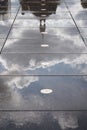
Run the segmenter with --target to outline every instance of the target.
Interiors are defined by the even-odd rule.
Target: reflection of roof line
[[[45,15],[45,17],[47,17],[53,13],[57,12],[56,11],[57,5],[58,5],[60,0],[53,0],[57,2],[53,2],[53,3],[48,0],[49,1],[45,0],[43,1],[39,0],[35,0],[35,2],[31,3],[30,4],[31,0],[30,2],[27,0],[22,0],[20,3],[22,7],[22,11],[26,11],[30,10],[35,16],[40,17],[42,16],[40,15]]]
[[[81,0],[81,4],[83,8],[87,8],[87,0]]]

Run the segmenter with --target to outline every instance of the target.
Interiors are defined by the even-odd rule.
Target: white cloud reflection
[[[73,115],[72,113],[70,114],[61,113],[58,118],[58,122],[61,127],[61,129],[64,129],[62,130],[69,128],[75,129],[78,128],[78,121],[77,116]]]
[[[34,81],[38,81],[38,77],[32,77],[34,76],[29,77],[25,77],[21,76],[23,77],[16,77],[10,80],[12,81],[8,82],[8,85],[11,86],[17,87],[18,89],[22,89],[26,87],[29,87],[31,83],[36,82]]]
[[[27,75],[29,74],[28,71],[33,71],[41,68],[45,69],[48,68],[46,69],[51,69],[51,67],[56,65],[59,66],[60,66],[61,63],[66,66],[66,65],[70,65],[69,66],[74,72],[74,69],[79,70],[79,74],[82,73],[82,74],[86,74],[87,66],[86,68],[87,62],[87,58],[85,54],[77,54],[73,55],[69,54],[71,55],[66,54],[60,55],[62,54],[50,56],[51,55],[45,55],[38,57],[34,55],[27,54],[26,57],[26,59],[22,59],[24,55],[25,58],[25,54],[20,55],[20,54],[17,55],[11,54],[11,57],[9,53],[8,55],[3,54],[0,58],[0,67],[1,65],[0,69],[2,70],[0,74],[2,75],[6,74],[4,75],[13,74],[11,75],[22,74]],[[84,68],[83,66],[84,64]]]
[[[55,124],[60,126],[59,130],[71,129],[75,129],[79,127],[78,122],[78,115],[82,114],[78,112],[70,112],[72,113],[68,112],[67,113],[65,112],[55,112],[57,113],[53,112],[50,113],[46,112],[22,112],[18,113],[14,112],[16,113],[12,112],[13,113],[9,112],[11,113],[2,113],[2,114],[0,113],[1,118],[0,119],[0,125],[3,126],[5,125],[3,124],[9,121],[13,121],[13,123],[17,126],[15,127],[20,127],[22,128],[24,124],[27,127],[28,124],[29,128],[33,128],[31,127],[30,127],[33,123],[35,127],[36,126],[38,125],[38,129],[40,125],[40,128],[43,127],[44,124],[44,127],[48,128],[47,124],[46,125],[46,120],[48,119],[50,124],[48,124],[48,125],[52,125],[54,127]],[[51,116],[51,120],[50,118]]]

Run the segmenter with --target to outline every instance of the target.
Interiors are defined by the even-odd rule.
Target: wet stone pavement
[[[87,0],[0,0],[0,130],[87,130]]]

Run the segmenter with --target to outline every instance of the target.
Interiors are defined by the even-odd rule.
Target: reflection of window
[[[87,0],[81,0],[81,4],[83,8],[87,8]]]
[[[10,4],[10,0],[0,0],[0,15],[1,19],[5,20],[4,19],[6,14],[8,14],[8,10],[10,9],[9,4],[10,6],[9,2]]]

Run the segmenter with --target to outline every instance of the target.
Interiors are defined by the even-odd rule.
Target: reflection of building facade
[[[57,6],[59,2],[58,1],[60,0],[21,0],[22,12],[23,16],[24,15],[24,11],[26,11],[30,10],[33,14],[39,18],[40,22],[40,32],[45,32],[46,26],[45,22],[47,17],[52,14],[54,13],[55,15],[57,7]]]
[[[83,8],[87,8],[87,0],[81,0],[81,4]]]
[[[10,0],[0,0],[0,19],[4,20],[6,18],[6,14],[7,16],[10,8],[11,3]]]

